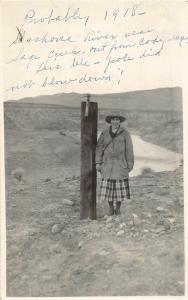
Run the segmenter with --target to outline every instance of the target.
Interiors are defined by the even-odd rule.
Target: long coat
[[[101,164],[101,172],[102,178],[109,179],[117,179],[115,180],[125,179],[129,177],[129,173],[132,169],[134,165],[134,161],[133,146],[131,137],[127,130],[120,126],[117,133],[116,137],[112,139],[109,131],[110,127],[104,130],[99,137],[96,149],[96,163]]]

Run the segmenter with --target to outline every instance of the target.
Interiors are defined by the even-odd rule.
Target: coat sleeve
[[[134,164],[134,157],[133,146],[132,139],[129,133],[127,133],[126,136],[126,147],[125,152],[126,152],[125,154],[128,167],[128,168],[130,172],[133,168]]]
[[[96,150],[95,163],[97,164],[101,164],[103,161],[103,157],[104,141],[104,135],[102,132],[99,138],[97,143]]]

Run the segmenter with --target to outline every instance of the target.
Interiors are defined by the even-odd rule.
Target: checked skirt
[[[106,200],[110,202],[115,202],[119,201],[120,202],[126,199],[130,199],[130,193],[129,184],[129,180],[127,179],[118,180],[110,179],[106,179],[102,178],[100,188],[100,197],[101,201]]]

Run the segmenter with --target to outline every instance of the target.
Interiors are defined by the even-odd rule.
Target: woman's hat
[[[115,118],[118,118],[119,119],[121,123],[125,121],[127,119],[125,117],[118,115],[108,115],[105,119],[107,123],[111,123],[111,120]]]

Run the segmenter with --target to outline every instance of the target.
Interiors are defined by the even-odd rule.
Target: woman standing
[[[102,180],[101,178],[100,194],[101,200],[107,200],[109,204],[109,214],[112,215],[115,213],[116,215],[120,214],[121,202],[127,198],[130,199],[129,182],[129,172],[133,169],[134,161],[133,146],[131,136],[125,128],[119,124],[126,120],[123,116],[115,115],[110,115],[106,117],[105,121],[111,125],[102,132],[99,138],[96,149],[96,167],[97,171],[101,173]],[[116,203],[115,209],[114,207],[114,203]]]

